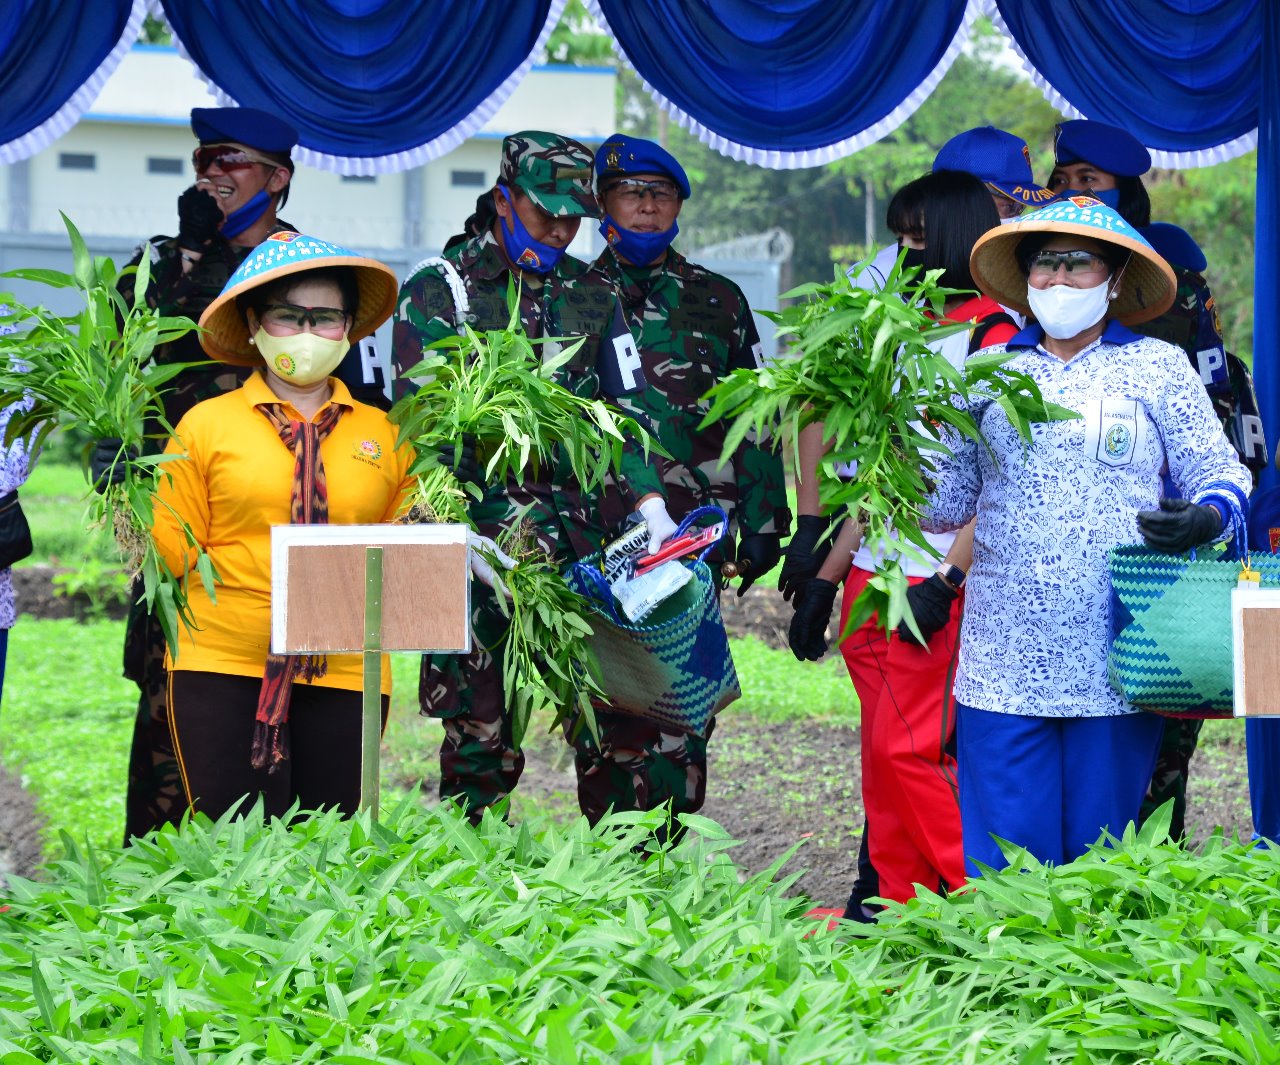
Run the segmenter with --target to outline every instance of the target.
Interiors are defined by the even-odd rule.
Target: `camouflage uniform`
[[[465,799],[473,819],[516,787],[524,757],[515,751],[502,691],[502,639],[507,624],[487,587],[473,582],[473,651],[467,656],[425,656],[419,691],[422,713],[444,720],[445,736],[441,749],[441,797]],[[589,337],[557,377],[578,395],[600,396],[601,372],[612,359],[620,364],[625,352],[639,362],[613,289],[578,260],[565,256],[549,274],[520,271],[520,319],[529,337]],[[522,518],[531,522],[538,544],[562,564],[598,551],[606,533],[597,496],[583,492],[563,462],[536,481],[487,486],[483,499],[471,506],[471,516],[482,533],[493,536]],[[455,333],[460,325],[451,292],[438,267],[424,266],[402,285],[395,321],[393,355],[398,393],[413,386],[401,376],[423,357],[423,346]],[[507,327],[507,292],[513,275],[493,232],[487,232],[445,253],[463,280],[469,301],[466,322],[479,331]],[[659,802],[655,787],[633,786],[615,795],[612,773],[607,786],[579,785],[582,811],[594,822],[610,804],[629,807],[637,793]],[[622,467],[624,482],[636,497],[662,490],[659,473],[634,444],[626,446]],[[573,161],[577,181],[581,152],[562,161],[551,135],[529,133],[507,138],[506,153],[534,154],[565,168]],[[609,768],[607,755],[578,759],[580,782],[603,777]]]
[[[678,516],[700,506],[717,505],[729,513],[733,526],[725,542],[731,556],[736,534],[787,534],[790,522],[782,459],[752,432],[724,466],[719,465],[728,425],[722,422],[700,431],[699,424],[711,405],[701,397],[735,368],[755,369],[762,364],[759,336],[746,298],[731,280],[692,263],[669,247],[660,264],[642,267],[624,262],[608,247],[592,266],[619,290],[629,326],[637,340],[649,388],[620,401],[620,405],[647,417],[671,459],[661,460],[669,511]],[[685,802],[675,808],[690,813],[700,808],[705,791],[707,738],[665,731],[636,717],[618,720],[607,738],[620,753],[612,757],[614,787],[633,786],[638,797],[655,788],[653,775],[682,776],[666,782],[665,794],[684,784]],[[606,517],[617,521],[635,505],[613,491],[607,495]],[[576,744],[581,764],[596,752],[591,738],[585,734]],[[723,556],[714,555],[710,559],[717,574]],[[635,808],[649,808],[641,800]]]
[[[726,465],[719,466],[728,423],[697,428],[711,405],[701,397],[735,368],[755,369],[762,365],[760,340],[746,298],[731,280],[694,264],[670,248],[659,266],[635,266],[621,262],[612,249],[606,249],[592,267],[616,286],[640,352],[649,389],[624,399],[620,405],[646,415],[672,459],[663,461],[663,480],[671,513],[679,515],[699,506],[716,505],[727,511],[740,534],[787,534],[790,522],[782,459],[751,431]]]
[[[1183,348],[1200,377],[1222,421],[1224,432],[1244,464],[1252,470],[1255,480],[1267,464],[1267,456],[1252,378],[1243,362],[1225,349],[1216,303],[1203,276],[1175,264],[1173,268],[1178,284],[1176,298],[1170,310],[1154,320],[1134,327],[1138,332],[1167,341]],[[1185,833],[1186,791],[1189,767],[1203,723],[1201,719],[1167,718],[1151,783],[1140,812],[1140,823],[1168,800],[1174,800],[1171,836],[1179,840]]]

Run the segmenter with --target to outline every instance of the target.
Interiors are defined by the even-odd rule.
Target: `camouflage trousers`
[[[164,666],[165,640],[158,621],[136,605],[127,623],[124,653],[124,675],[138,684],[140,695],[134,725],[128,769],[126,804],[125,843],[167,823],[178,824],[187,808],[169,726],[167,702],[167,671]],[[135,587],[135,604],[142,591]]]
[[[513,792],[525,765],[524,755],[514,749],[511,717],[506,711],[502,683],[501,618],[489,597],[477,591],[473,608],[474,647],[466,656],[426,656],[423,660],[419,691],[422,713],[441,719],[445,734],[440,748],[440,797],[466,803],[469,817],[477,823],[485,810]],[[579,808],[593,825],[611,808],[617,811],[650,810],[669,804],[673,814],[697,812],[705,800],[707,738],[665,730],[643,719],[601,705],[595,710],[601,738],[598,744],[586,728],[573,729],[574,722],[566,722],[565,737],[574,746]]]
[[[1140,811],[1139,824],[1143,823],[1160,806],[1173,799],[1170,833],[1172,840],[1184,839],[1187,802],[1186,793],[1190,761],[1195,751],[1204,721],[1199,719],[1165,718],[1164,731],[1151,781]]]

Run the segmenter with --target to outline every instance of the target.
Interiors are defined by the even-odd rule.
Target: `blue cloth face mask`
[[[272,203],[265,187],[244,204],[227,215],[219,230],[220,235],[228,239],[237,236],[252,226],[263,217]]]
[[[1081,196],[1087,196],[1095,198],[1113,210],[1119,211],[1120,190],[1116,188],[1111,189],[1099,190],[1090,189],[1082,190],[1067,189],[1058,194],[1060,197]]]
[[[606,213],[600,223],[599,231],[608,244],[621,256],[634,265],[649,265],[664,254],[679,232],[678,224],[674,222],[668,230],[657,232],[642,232],[624,229]]]
[[[499,185],[499,190],[511,208],[511,225],[505,218],[501,220],[504,246],[507,256],[513,264],[522,270],[540,274],[551,273],[564,255],[564,249],[552,246],[533,238],[516,213],[512,200],[505,187]]]

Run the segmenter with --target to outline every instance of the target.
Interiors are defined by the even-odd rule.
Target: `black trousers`
[[[347,815],[357,811],[360,796],[362,692],[300,684],[294,684],[285,732],[291,756],[273,773],[251,767],[250,757],[261,679],[209,672],[177,670],[169,674],[169,721],[187,806],[216,820],[232,808],[243,816],[261,794],[266,817],[281,817],[296,800],[304,810],[335,806]],[[385,728],[390,699],[382,696],[382,723]]]

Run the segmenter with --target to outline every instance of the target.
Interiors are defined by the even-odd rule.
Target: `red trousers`
[[[952,891],[965,883],[965,872],[955,758],[946,751],[956,726],[950,686],[959,639],[962,594],[948,626],[933,635],[927,650],[893,636],[887,640],[873,617],[840,645],[861,705],[861,755],[863,796],[872,862],[880,878],[880,895],[902,903],[915,896],[916,883],[937,891],[940,882]],[[873,574],[854,567],[844,585],[842,628],[854,601]]]

